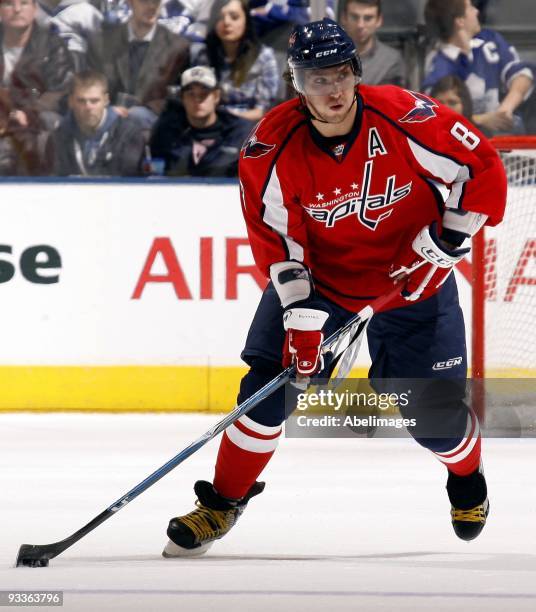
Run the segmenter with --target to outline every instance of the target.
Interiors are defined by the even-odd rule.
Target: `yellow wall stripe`
[[[189,411],[228,412],[235,404],[240,380],[247,370],[246,367],[169,366],[0,366],[0,411],[30,410],[35,411]],[[534,371],[517,372],[501,371],[501,377],[523,376],[534,377]],[[352,370],[352,377],[366,377],[366,368]]]
[[[0,371],[0,410],[7,411],[29,410],[34,411],[197,411],[227,412],[235,405],[240,380],[247,370],[246,367],[165,366],[1,366]]]
[[[0,371],[0,411],[30,410],[35,411],[197,411],[226,412],[235,406],[240,380],[247,370],[247,367],[165,366],[1,366]]]

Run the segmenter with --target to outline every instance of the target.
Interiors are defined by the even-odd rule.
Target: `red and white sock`
[[[256,480],[272,456],[277,446],[282,430],[282,426],[267,426],[256,423],[245,414],[233,424],[224,432],[220,445],[215,470],[214,486],[220,495],[232,499],[238,499],[244,496]]]
[[[433,453],[441,462],[445,464],[449,471],[459,476],[467,476],[479,468],[481,456],[481,437],[478,419],[473,411],[469,410],[467,418],[467,427],[463,440],[454,448],[445,452],[435,452]]]

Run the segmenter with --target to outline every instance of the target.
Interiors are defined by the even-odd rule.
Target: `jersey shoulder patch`
[[[300,109],[300,105],[299,100],[295,99],[279,105],[270,111],[258,122],[250,133],[243,146],[241,152],[241,159],[256,159],[269,155],[278,149],[284,141],[286,137],[297,124],[304,121],[304,116]]]
[[[243,158],[258,158],[268,154],[276,147],[276,145],[262,142],[257,134],[258,131],[261,126],[262,119],[253,129],[248,136],[242,148],[242,154]]]
[[[423,123],[437,116],[436,110],[439,106],[437,102],[428,96],[421,93],[408,90],[395,86],[366,86],[360,85],[360,90],[365,106],[369,106],[387,117],[392,121],[405,124],[410,123]]]
[[[421,93],[408,90],[405,91],[413,97],[413,107],[402,117],[398,119],[399,122],[404,123],[422,123],[434,118],[438,116],[437,115],[434,109],[438,109],[438,104],[431,98]]]

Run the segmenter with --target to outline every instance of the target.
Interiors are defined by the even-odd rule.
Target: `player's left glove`
[[[322,329],[330,314],[324,310],[322,304],[311,301],[299,306],[293,306],[286,309],[283,316],[284,328],[286,332],[283,350],[283,366],[287,367],[294,363],[299,376],[311,376],[319,372],[323,367],[323,358],[321,354],[321,347],[324,337]]]
[[[470,247],[462,248],[457,248],[447,244],[444,240],[440,239],[437,232],[437,223],[433,222],[430,226],[425,226],[413,240],[412,247],[417,255],[409,265],[401,266],[389,274],[393,278],[397,278],[403,275],[410,274],[408,279],[401,293],[404,298],[409,301],[417,301],[425,291],[432,292],[444,283],[455,265],[470,252]]]

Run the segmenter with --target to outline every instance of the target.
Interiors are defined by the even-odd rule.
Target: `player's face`
[[[470,37],[472,37],[479,33],[481,29],[479,18],[479,12],[477,8],[473,5],[471,0],[465,0],[465,11],[464,20],[465,24],[464,26],[466,31]]]
[[[446,90],[448,91],[441,92],[435,95],[436,99],[443,104],[449,107],[456,112],[463,115],[463,105],[462,100],[455,90]]]
[[[347,6],[346,10],[342,17],[342,24],[346,31],[356,44],[360,46],[366,45],[375,35],[377,30],[383,25],[383,18],[378,12],[378,8],[365,5],[358,2],[350,2]]]
[[[245,33],[246,25],[246,16],[242,5],[239,0],[232,0],[222,7],[216,26],[216,32],[219,38],[224,42],[237,42],[241,40]]]
[[[345,92],[353,92],[356,82],[356,77],[349,62],[340,65],[324,68],[303,70],[301,73],[295,72],[300,81],[300,90],[306,97],[336,97]]]
[[[3,27],[18,30],[24,30],[32,24],[35,18],[37,10],[37,4],[32,0],[1,0],[0,5],[0,17]]]
[[[128,0],[132,9],[132,20],[141,26],[147,27],[151,27],[156,24],[158,18],[160,13],[161,4],[162,0]]]
[[[182,102],[189,120],[205,121],[213,119],[216,119],[216,108],[220,100],[220,94],[219,90],[211,90],[199,84],[192,84],[182,92]]]
[[[346,117],[354,102],[356,78],[350,63],[323,69],[304,71],[303,95],[313,115],[319,117],[329,123],[341,123]]]
[[[105,110],[109,103],[108,94],[99,83],[88,87],[76,87],[69,99],[69,106],[80,128],[84,132],[93,132],[98,128],[102,120]]]

